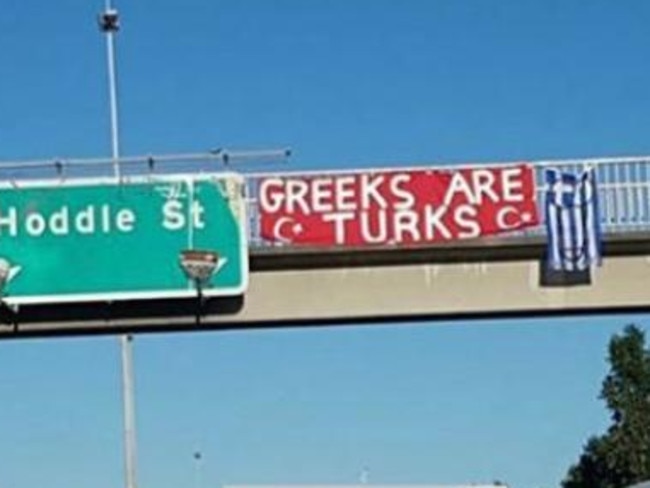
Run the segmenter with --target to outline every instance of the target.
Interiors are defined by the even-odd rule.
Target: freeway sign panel
[[[201,290],[205,296],[239,295],[245,291],[248,281],[248,258],[243,177],[233,174],[179,175],[130,178],[118,183],[114,180],[77,180],[66,182],[25,182],[0,185],[0,262],[7,271],[1,298],[9,304],[27,304],[188,297],[196,296],[196,284],[186,277],[179,261],[181,252],[188,250],[205,250],[217,253],[218,261],[215,272]]]

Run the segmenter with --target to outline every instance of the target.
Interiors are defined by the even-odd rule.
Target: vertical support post
[[[124,427],[125,463],[125,476],[126,488],[137,488],[136,453],[135,407],[134,391],[133,354],[132,335],[121,335],[120,340],[122,363],[122,379],[123,393]]]

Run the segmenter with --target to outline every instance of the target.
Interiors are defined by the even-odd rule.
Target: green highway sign
[[[5,278],[0,281],[0,296],[8,305],[189,297],[197,295],[196,283],[186,275],[180,263],[181,255],[194,249],[216,253],[215,269],[201,288],[204,296],[240,295],[245,291],[248,281],[248,255],[246,233],[246,212],[243,177],[233,174],[210,174],[136,177],[117,182],[113,180],[88,180],[0,183],[0,267]]]

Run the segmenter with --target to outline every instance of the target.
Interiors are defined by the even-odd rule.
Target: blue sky
[[[256,0],[119,0],[124,25],[117,41],[123,154],[194,152],[217,146],[250,149],[292,146],[295,154],[286,169],[450,162],[469,162],[650,154],[650,68],[647,62],[649,2],[631,0],[620,5],[610,1]],[[353,483],[366,465],[372,483],[460,483],[501,479],[518,488],[555,487],[589,435],[605,429],[608,419],[598,395],[609,336],[633,320],[648,330],[649,316],[503,321],[143,336],[136,340],[136,359],[140,486],[211,488],[223,483]],[[117,487],[123,484],[119,352],[115,337],[4,342],[0,344],[0,488]],[[103,1],[7,1],[0,17],[0,160],[109,155],[104,43],[94,21]],[[193,450],[204,452],[202,487],[194,486]]]

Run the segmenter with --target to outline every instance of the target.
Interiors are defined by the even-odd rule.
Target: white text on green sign
[[[158,298],[192,296],[195,292],[193,283],[186,278],[178,262],[181,251],[191,249],[207,249],[219,255],[217,270],[202,291],[207,296],[242,294],[247,284],[248,272],[243,179],[235,175],[172,176],[132,179],[119,184],[80,180],[70,183],[27,184],[0,188],[0,258],[11,265],[10,278],[2,290],[3,298],[10,304]]]

